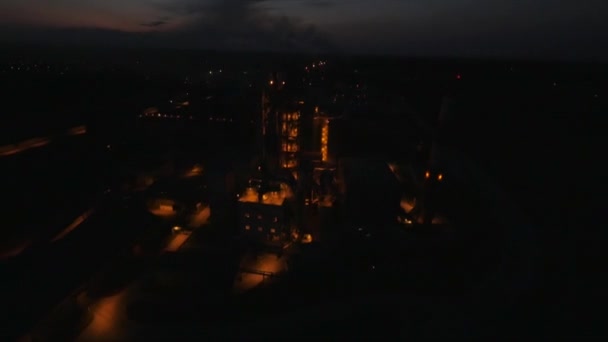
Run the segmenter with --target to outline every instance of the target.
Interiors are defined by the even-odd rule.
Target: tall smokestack
[[[423,201],[423,224],[431,224],[436,212],[436,198],[437,185],[442,182],[444,176],[442,172],[442,147],[449,143],[449,135],[447,130],[453,117],[454,96],[444,96],[442,99],[439,115],[433,133],[428,166],[425,172],[425,179]]]
[[[439,168],[442,161],[440,147],[449,141],[447,129],[448,129],[453,116],[453,109],[454,98],[451,96],[444,96],[442,100],[440,111],[433,133],[429,162],[429,168],[434,169]]]
[[[269,104],[270,106],[270,101],[268,96],[265,90],[262,91],[261,106],[261,111],[260,124],[258,128],[260,155],[263,161],[265,162],[266,154],[266,133],[268,122],[270,109]]]

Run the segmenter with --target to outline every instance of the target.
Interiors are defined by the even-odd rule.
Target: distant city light
[[[269,82],[270,85],[273,85],[274,83],[273,79],[272,81],[271,79]]]
[[[443,175],[441,174],[439,174],[437,179],[440,181],[443,179]]]
[[[430,172],[428,171],[426,171],[425,176],[426,179],[429,179],[430,177]]]
[[[456,77],[456,79],[460,80],[461,78],[461,74],[457,74]]]

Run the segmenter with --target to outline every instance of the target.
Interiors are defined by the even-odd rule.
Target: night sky
[[[604,0],[128,0],[0,0],[0,40],[16,42],[42,41],[107,46],[116,45],[201,48],[240,50],[277,50],[415,55],[481,57],[485,56],[608,60],[608,5]]]

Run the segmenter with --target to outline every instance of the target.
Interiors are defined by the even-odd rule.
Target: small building
[[[245,190],[243,194],[239,195],[238,204],[239,228],[250,240],[267,244],[280,245],[290,240],[294,231],[290,212],[285,199],[291,196],[289,187],[285,183],[280,183],[278,187],[272,188],[266,191],[256,187],[250,187]]]

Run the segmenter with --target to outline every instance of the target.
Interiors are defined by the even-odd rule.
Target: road
[[[99,207],[110,201],[116,201],[110,198],[114,196],[118,198],[129,196],[147,189],[150,185],[154,183],[154,178],[151,181],[137,188],[131,190],[119,192],[112,192],[107,189],[95,196],[89,196],[90,200],[86,202],[91,204],[92,206],[77,216],[68,224],[61,229],[61,226],[45,227],[50,230],[47,238],[47,232],[42,232],[38,230],[33,231],[28,234],[24,234],[16,241],[7,244],[0,251],[0,261],[16,257],[25,252],[30,248],[34,246],[40,247],[50,243],[54,243],[65,238],[76,230],[101,208]],[[200,225],[205,222],[209,215],[205,216],[200,214],[192,218],[193,227]],[[126,187],[123,185],[114,187],[120,189]],[[73,208],[67,208],[72,212],[76,209]],[[67,223],[68,216],[64,214]],[[141,172],[143,176],[147,172]],[[52,206],[53,209],[57,209]]]
[[[92,316],[92,321],[82,332],[75,341],[116,341],[129,339],[129,325],[132,325],[127,316],[127,306],[133,299],[134,290],[130,286],[117,293],[99,300],[93,303],[88,306]]]
[[[6,157],[21,153],[33,149],[43,147],[51,143],[56,139],[67,136],[73,136],[87,134],[87,129],[85,125],[73,127],[67,130],[62,134],[56,136],[40,137],[32,138],[13,144],[5,145],[0,147],[0,157]]]
[[[137,334],[141,326],[136,322],[129,318],[128,309],[131,304],[142,298],[142,288],[145,288],[147,284],[146,278],[140,275],[133,281],[115,293],[87,303],[89,311],[92,315],[92,321],[81,333],[75,341],[125,341],[133,339]],[[183,245],[190,237],[192,233],[184,231],[173,234],[168,240],[164,248],[162,249],[163,253],[178,253]]]
[[[62,239],[85,222],[91,215],[95,213],[96,209],[96,208],[93,207],[77,217],[73,222],[64,229],[61,232],[51,239],[51,242],[55,242]]]
[[[86,289],[80,292],[70,295],[73,297],[84,297],[89,299],[80,302],[82,306],[87,308],[92,317],[91,322],[81,333],[77,339],[79,341],[88,341],[129,340],[131,335],[137,332],[137,324],[128,318],[127,309],[129,305],[141,297],[141,292],[142,282],[146,281],[141,277],[136,275],[136,279],[123,287],[117,292],[96,300],[88,298],[86,294]],[[179,252],[182,246],[187,242],[191,235],[191,232],[182,230],[175,233],[168,238],[164,247],[161,249],[163,253],[174,253]],[[208,207],[204,207],[198,212],[194,214],[192,220],[196,229],[201,228],[208,223],[208,219],[210,215],[210,211]],[[60,310],[56,312],[65,312],[65,310]],[[65,300],[64,303],[69,303],[69,300]]]

